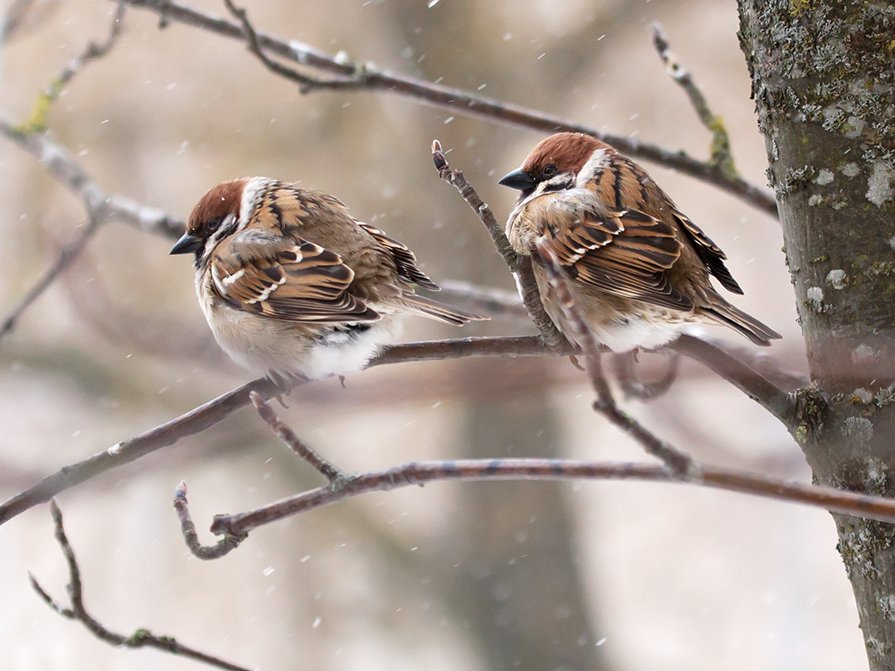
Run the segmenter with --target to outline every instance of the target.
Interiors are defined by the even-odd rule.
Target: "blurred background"
[[[212,514],[246,510],[321,484],[321,478],[276,440],[253,411],[245,408],[212,429],[64,493],[59,499],[82,570],[87,608],[104,625],[127,636],[140,626],[251,669],[783,670],[860,668],[866,663],[851,591],[835,549],[835,525],[822,511],[686,486],[622,483],[449,483],[369,495],[266,526],[225,559],[202,563],[188,554],[170,503],[179,480],[189,483],[191,510],[205,542]],[[516,194],[496,184],[544,135],[456,115],[385,93],[298,93],[296,87],[266,71],[241,43],[174,23],[161,30],[155,13],[129,9],[120,42],[109,56],[85,68],[49,112],[50,136],[69,149],[101,186],[183,218],[208,187],[236,176],[267,175],[327,191],[415,251],[429,276],[513,291],[513,283],[480,224],[456,192],[437,178],[429,150],[436,137],[502,221]],[[668,75],[651,45],[652,22],[663,23],[674,51],[728,125],[737,166],[748,180],[764,185],[765,151],[755,123],[734,2],[646,0],[407,0],[244,0],[257,29],[397,72],[444,83],[706,158],[710,137]],[[250,379],[218,352],[196,303],[190,259],[166,255],[172,243],[114,222],[102,229],[80,261],[34,305],[0,347],[0,495],[6,499],[50,473],[191,409]],[[586,379],[566,359],[465,361],[391,366],[307,386],[277,411],[307,442],[346,471],[378,469],[417,459],[522,456],[644,460],[640,448],[594,414]],[[194,669],[197,663],[155,651],[116,651],[47,609],[28,586],[27,570],[63,602],[67,574],[46,507],[37,507],[0,528],[0,667],[12,669]],[[679,379],[666,396],[647,404],[629,401],[624,406],[651,428],[701,461],[805,481],[811,478],[797,446],[772,416],[694,363],[684,362]],[[789,371],[806,368],[777,222],[716,189],[649,164],[651,175],[730,256],[729,267],[747,293],[735,303],[785,335],[767,354]],[[86,222],[81,204],[25,153],[6,141],[0,143],[0,314],[16,302]],[[0,110],[24,121],[42,92],[88,41],[105,39],[113,3],[88,0],[39,0],[3,47]],[[407,320],[404,340],[534,332],[524,321],[499,319],[460,330],[425,320]],[[223,16],[222,3],[196,0],[195,7]],[[708,334],[750,347],[721,327]],[[659,355],[644,355],[644,364],[663,365]]]

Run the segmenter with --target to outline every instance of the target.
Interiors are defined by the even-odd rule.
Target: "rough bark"
[[[770,165],[768,176],[777,196],[789,264],[810,364],[812,387],[800,391],[798,413],[790,429],[803,448],[816,480],[822,483],[875,494],[895,495],[895,280],[895,4],[849,0],[740,0],[741,44],[750,69],[760,128],[765,137]],[[895,531],[891,525],[838,516],[839,550],[854,588],[870,669],[895,669]]]

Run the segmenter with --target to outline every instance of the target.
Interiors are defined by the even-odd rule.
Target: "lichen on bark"
[[[765,138],[769,162],[768,178],[776,193],[799,316],[809,358],[812,386],[798,394],[800,410],[791,428],[819,482],[851,490],[890,496],[895,494],[895,296],[895,4],[854,0],[740,0],[740,42],[748,63],[760,129]],[[895,669],[895,529],[890,525],[837,516],[840,552],[854,589],[871,669]]]

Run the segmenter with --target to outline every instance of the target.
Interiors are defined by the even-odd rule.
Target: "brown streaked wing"
[[[213,287],[220,297],[233,307],[278,319],[303,322],[349,322],[378,320],[379,314],[366,306],[364,302],[347,291],[355,275],[337,254],[306,241],[249,229],[222,242],[211,261]]]
[[[431,291],[439,291],[440,287],[417,267],[415,254],[403,243],[388,236],[381,230],[369,224],[360,221],[356,222],[386,248],[394,260],[400,278],[407,282],[416,284]]]
[[[637,210],[605,211],[596,204],[583,205],[580,189],[573,195],[558,193],[539,199],[542,209],[540,214],[545,225],[541,232],[548,246],[566,268],[571,278],[611,294],[680,310],[692,310],[692,302],[671,285],[665,273],[680,257],[681,243],[676,239],[671,226]]]
[[[743,290],[732,276],[724,263],[727,258],[724,252],[694,223],[684,214],[675,209],[673,214],[680,224],[688,239],[692,244],[701,261],[705,264],[711,274],[715,276],[724,287],[733,293],[744,294]]]

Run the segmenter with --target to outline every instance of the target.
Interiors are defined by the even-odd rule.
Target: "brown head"
[[[523,198],[531,194],[541,182],[556,181],[558,188],[567,188],[575,183],[575,178],[595,154],[598,150],[611,150],[610,146],[589,135],[578,133],[565,132],[555,134],[541,141],[528,155],[520,168],[503,177],[498,183],[522,191]]]
[[[238,228],[244,193],[248,184],[255,181],[246,178],[221,183],[214,187],[203,196],[194,208],[188,219],[185,233],[171,249],[170,254],[196,253],[199,258],[210,239],[220,240],[225,235],[231,233]]]

